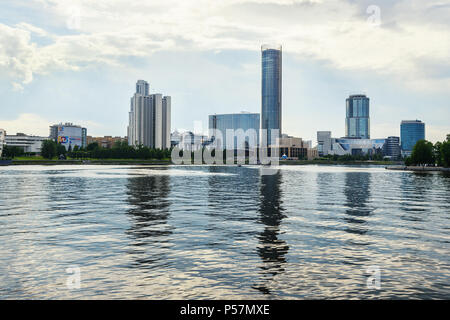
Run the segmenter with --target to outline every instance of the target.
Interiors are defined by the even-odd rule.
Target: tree
[[[440,142],[436,142],[433,149],[435,159],[438,166],[442,166],[442,143]]]
[[[57,144],[56,154],[57,156],[64,155],[66,154],[66,150],[65,146],[64,146],[61,144]]]
[[[424,166],[430,164],[435,164],[435,158],[433,152],[433,145],[432,143],[425,140],[419,140],[416,144],[413,149],[411,158],[414,165],[420,165]]]
[[[412,161],[411,157],[406,157],[404,161],[405,162],[405,166],[410,166],[412,165]]]
[[[52,140],[45,140],[42,142],[41,153],[41,154],[44,158],[51,159],[56,156],[57,152],[57,143]]]
[[[92,151],[99,148],[99,146],[98,142],[94,142],[90,143],[87,147],[87,149],[88,151]]]
[[[450,140],[443,142],[441,146],[441,153],[442,165],[446,167],[450,167]]]
[[[5,145],[3,149],[2,157],[3,156],[9,158],[14,158],[18,156],[20,156],[24,154],[24,150],[20,147],[15,146],[11,146]]]

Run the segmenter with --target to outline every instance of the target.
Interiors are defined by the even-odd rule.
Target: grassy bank
[[[29,158],[22,158],[14,158],[11,165],[81,165],[85,164],[98,165],[166,165],[171,164],[170,159],[160,159],[162,160],[154,159],[147,160],[131,159],[82,159],[84,160],[77,159],[59,160],[55,158],[51,160],[37,157]]]

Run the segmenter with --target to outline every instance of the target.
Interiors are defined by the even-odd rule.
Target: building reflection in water
[[[167,223],[170,213],[170,202],[168,198],[170,191],[170,175],[155,175],[153,176],[141,176],[128,179],[128,201],[131,207],[128,211],[128,216],[131,218],[129,231],[125,232],[132,238],[130,253],[134,258],[139,268],[152,268],[167,264],[166,256],[171,246],[170,237],[173,232],[173,228]]]
[[[371,174],[366,172],[348,172],[345,176],[345,188],[344,193],[346,197],[346,217],[343,219],[348,223],[346,230],[347,232],[357,234],[364,234],[368,231],[366,217],[370,216],[374,209],[369,205],[371,177]]]
[[[280,238],[280,226],[285,215],[283,213],[282,193],[280,186],[282,179],[282,175],[279,171],[276,175],[265,175],[261,176],[260,197],[260,208],[259,206],[260,221],[264,226],[263,232],[258,235],[259,245],[257,251],[263,263],[261,267],[261,278],[259,283],[254,285],[253,287],[265,294],[272,294],[270,284],[274,277],[285,271],[286,255],[288,252],[289,248],[286,242]]]

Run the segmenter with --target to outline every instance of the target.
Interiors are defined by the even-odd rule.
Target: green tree
[[[404,161],[405,162],[405,166],[410,166],[412,165],[412,161],[411,157],[406,157]]]
[[[99,148],[99,146],[98,142],[94,142],[90,143],[87,147],[87,149],[88,151],[92,151]]]
[[[45,140],[42,142],[41,153],[41,154],[44,158],[51,159],[56,156],[57,152],[57,145],[55,141],[51,140]]]
[[[433,148],[434,155],[436,162],[438,166],[442,166],[442,143],[437,141]]]
[[[65,146],[64,146],[61,144],[57,144],[56,154],[57,156],[64,155],[65,155],[67,151],[66,150]]]
[[[434,148],[432,143],[425,140],[421,140],[416,143],[416,144],[413,149],[411,157],[413,165],[420,165],[424,166],[430,164],[435,164],[435,159],[433,150]]]
[[[441,146],[441,153],[442,165],[446,167],[450,167],[450,140],[443,142]]]

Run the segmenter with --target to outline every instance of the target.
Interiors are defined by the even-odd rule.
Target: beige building
[[[280,154],[279,152],[280,157],[285,156],[289,159],[305,159],[312,160],[318,157],[316,148],[311,148],[311,141],[305,141],[301,138],[285,135],[281,135],[283,136],[277,141],[279,142]]]
[[[105,148],[111,148],[114,146],[116,142],[126,142],[128,141],[127,137],[114,137],[110,136],[98,137],[87,136],[87,143],[88,145],[92,143],[97,142],[100,147]]]

